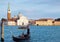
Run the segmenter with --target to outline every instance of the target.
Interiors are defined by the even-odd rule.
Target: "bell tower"
[[[10,8],[10,4],[8,2],[8,7],[7,18],[9,21],[11,18],[11,13]]]

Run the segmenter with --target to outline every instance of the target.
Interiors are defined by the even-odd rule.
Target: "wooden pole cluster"
[[[1,41],[4,42],[4,24],[5,23],[1,22]]]

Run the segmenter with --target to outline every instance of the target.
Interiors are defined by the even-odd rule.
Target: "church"
[[[21,25],[23,25],[27,26],[29,22],[28,21],[27,17],[23,16],[21,13],[18,15],[19,19],[17,21],[17,25],[23,26]]]
[[[3,21],[5,25],[15,25],[13,26],[18,25],[28,25],[29,23],[28,18],[24,16],[20,13],[19,12],[18,16],[14,16],[12,19],[11,15],[10,6],[8,3],[8,8],[7,15],[7,19],[3,18],[0,20]]]

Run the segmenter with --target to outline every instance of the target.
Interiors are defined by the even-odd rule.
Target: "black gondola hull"
[[[12,36],[13,40],[16,41],[17,41],[27,40],[31,37],[27,36],[24,38],[23,38],[19,37],[21,38]]]

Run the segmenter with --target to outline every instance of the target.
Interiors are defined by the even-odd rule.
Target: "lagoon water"
[[[22,41],[25,42],[60,42],[60,26],[31,26],[29,27],[30,29],[30,36],[31,36],[29,40]],[[4,36],[5,42],[14,42],[12,39],[12,35],[17,36],[22,34],[22,32],[26,33],[26,30],[22,30],[18,29],[18,26],[3,26],[5,27],[4,30]]]
[[[0,42],[1,42],[1,25],[0,27]]]

